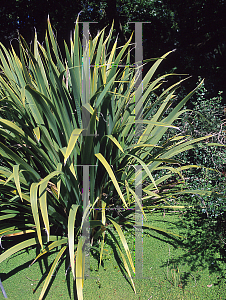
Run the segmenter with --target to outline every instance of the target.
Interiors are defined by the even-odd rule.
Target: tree
[[[184,86],[186,94],[194,86],[200,76],[206,79],[205,83],[210,97],[214,97],[219,91],[223,91],[223,98],[226,91],[224,80],[226,73],[226,47],[224,38],[226,30],[224,19],[226,12],[226,5],[224,0],[198,0],[194,2],[187,0],[183,1],[161,0],[144,1],[139,0],[127,1],[129,0],[81,1],[77,0],[73,1],[67,0],[62,1],[44,0],[14,0],[10,1],[2,0],[0,10],[1,23],[0,28],[0,41],[8,45],[10,40],[17,37],[17,29],[29,41],[33,40],[35,26],[37,29],[40,42],[44,41],[47,14],[49,13],[53,27],[59,38],[59,45],[63,50],[63,37],[68,43],[70,36],[69,32],[73,29],[76,16],[81,11],[80,21],[94,21],[99,23],[90,24],[90,30],[93,36],[102,28],[110,24],[114,18],[115,24],[115,33],[119,35],[118,44],[122,45],[127,40],[134,29],[134,25],[127,22],[151,22],[143,25],[143,39],[144,59],[160,56],[166,52],[175,48],[178,50],[166,62],[165,68],[180,73],[184,72],[192,75],[191,80],[186,82]],[[143,75],[145,75],[150,65],[144,67]],[[159,73],[164,72],[160,67]]]

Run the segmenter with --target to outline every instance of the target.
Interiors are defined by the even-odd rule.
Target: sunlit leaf
[[[75,144],[77,141],[80,134],[83,130],[84,129],[77,129],[77,128],[73,130],[68,143],[65,154],[64,155],[64,165],[65,165],[67,160],[71,153],[74,148]]]
[[[19,165],[15,165],[14,167],[13,165],[13,174],[15,182],[17,189],[17,190],[22,201],[23,201],[21,190],[19,176]]]
[[[74,254],[74,234],[76,215],[79,205],[75,205],[74,203],[71,208],[69,213],[68,224],[68,240],[69,250],[70,260],[72,272],[74,278],[75,280],[75,271]]]
[[[114,185],[117,191],[125,206],[127,207],[127,205],[124,198],[119,186],[119,185],[112,170],[109,165],[105,158],[103,157],[101,153],[97,153],[99,154],[95,154],[95,155],[101,162],[104,166],[110,177],[111,178]]]
[[[132,258],[129,250],[128,245],[126,241],[125,237],[120,227],[112,218],[108,217],[107,217],[114,226],[118,233],[122,243],[125,250],[130,263],[131,267],[133,271],[134,272],[135,272],[135,268],[133,264]]]
[[[59,260],[63,254],[67,247],[65,245],[59,252],[56,257],[47,276],[43,287],[41,293],[39,297],[39,300],[42,300],[47,288],[48,288],[48,286],[50,282],[52,276]]]
[[[85,241],[85,237],[81,236],[83,237],[80,237],[77,249],[76,262],[76,285],[78,300],[83,300],[83,290],[84,278],[83,273],[84,275],[85,261],[85,254],[82,248]]]

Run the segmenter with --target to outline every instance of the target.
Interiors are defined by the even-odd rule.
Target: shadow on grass
[[[106,235],[105,238],[105,245],[107,245],[112,249],[112,256],[114,256],[114,259],[121,272],[123,276],[129,284],[133,291],[133,285],[132,287],[131,281],[127,272],[124,266],[124,264],[121,258],[118,253],[118,250],[116,246],[118,244],[125,257],[128,257],[127,256],[125,253],[124,248],[121,244],[116,238],[113,232],[109,229],[108,228],[108,232],[110,236]],[[99,267],[100,254],[99,249],[96,249],[100,246],[97,244],[95,244],[94,247],[91,248],[91,253],[94,259],[97,261]],[[101,265],[106,271],[105,266],[105,262],[104,264],[105,259],[106,258],[102,257]],[[111,254],[108,254],[109,259],[111,256]],[[129,260],[126,258],[127,262]],[[131,271],[131,266],[130,269]],[[98,270],[97,268],[96,271]]]
[[[177,266],[186,265],[189,270],[180,275],[180,281],[182,284],[182,288],[185,288],[192,275],[194,282],[194,288],[200,279],[201,275],[197,273],[197,269],[208,269],[210,274],[217,274],[217,280],[214,280],[213,285],[218,285],[225,282],[226,270],[225,264],[226,260],[225,244],[220,235],[215,223],[200,212],[192,210],[188,210],[184,216],[180,220],[175,223],[179,229],[184,231],[186,238],[183,242],[179,244],[184,253],[174,258],[169,258],[168,262],[161,265],[172,270]]]
[[[7,260],[9,261],[13,259],[20,260],[20,256],[25,253],[29,254],[30,250],[35,251],[36,255],[31,259],[29,259],[25,262],[16,267],[6,274],[7,273],[0,273],[0,277],[4,286],[4,281],[15,275],[23,270],[27,269],[34,260],[36,256],[40,253],[40,245],[35,245],[24,249],[10,256]],[[53,250],[49,253],[46,253],[35,262],[39,267],[41,274],[42,274],[41,279],[36,279],[32,280],[27,277],[28,280],[39,281],[33,292],[34,294],[40,286],[45,280],[51,267],[53,262],[49,263],[49,259],[51,259],[51,256],[59,252],[57,250]],[[46,298],[55,278],[59,269],[65,260],[65,273],[69,266],[70,266],[69,257],[65,254],[59,261],[57,266],[51,279],[48,287],[43,298],[43,299],[47,299]],[[3,252],[7,250],[21,242],[32,237],[29,234],[25,239],[21,236],[15,237],[11,240],[3,241],[4,249],[0,252]],[[72,298],[71,292],[70,275],[70,271],[68,270],[66,277],[67,288],[70,299]],[[73,288],[74,300],[77,300],[77,294],[75,285],[74,283]]]

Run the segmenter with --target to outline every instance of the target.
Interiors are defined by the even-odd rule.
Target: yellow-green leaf
[[[144,216],[146,219],[147,221],[147,218],[143,210],[142,205],[140,202],[140,200],[137,196],[135,192],[128,186],[128,188],[132,195],[134,196],[137,203]]]
[[[68,240],[68,238],[62,238],[64,239],[57,240],[52,243],[46,247],[46,248],[42,250],[40,254],[37,255],[37,256],[32,262],[29,266],[29,267],[36,262],[38,258],[47,253],[51,250],[64,244],[67,244]]]
[[[106,160],[101,153],[97,153],[99,154],[95,154],[95,155],[101,162],[104,166],[108,173],[117,191],[125,206],[126,207],[128,207],[121,191],[118,183],[112,170],[110,166]]]
[[[41,231],[39,217],[37,201],[37,197],[38,183],[32,183],[30,190],[30,200],[31,204],[32,212],[36,227],[37,234],[39,242],[42,248],[43,248],[42,238],[41,235]]]
[[[37,127],[33,129],[35,135],[39,143],[40,139],[40,129],[41,128]]]
[[[76,260],[76,285],[78,300],[83,300],[83,292],[84,276],[85,258],[85,254],[83,250],[82,249],[85,239],[84,235],[83,237],[82,235],[79,240],[77,251]]]
[[[32,239],[27,240],[20,243],[12,247],[7,250],[2,254],[0,256],[0,263],[11,256],[12,255],[21,250],[34,245],[38,243],[37,239],[36,238],[32,238]]]
[[[48,181],[41,181],[42,183],[40,184],[39,191],[39,198],[40,208],[42,216],[46,231],[47,235],[47,238],[49,242],[50,229],[49,224],[48,212],[47,207],[47,193],[46,189],[48,184]]]
[[[114,142],[117,147],[124,153],[124,151],[120,144],[116,139],[115,137],[111,135],[107,135],[107,137],[109,137],[112,141],[113,142]]]
[[[87,109],[88,111],[88,113],[89,111],[91,115],[93,115],[94,111],[94,110],[90,104],[91,103],[86,102],[88,103],[83,104],[83,107]],[[99,119],[96,115],[96,120],[99,121]]]
[[[68,158],[73,150],[73,149],[80,134],[83,130],[84,129],[79,129],[77,128],[73,130],[69,140],[68,147],[67,145],[66,151],[64,155],[64,165],[65,165]]]
[[[59,252],[52,265],[50,271],[47,276],[43,287],[41,293],[39,297],[39,300],[42,300],[48,286],[50,282],[52,276],[59,260],[63,254],[67,247],[68,246],[64,246]]]
[[[71,163],[70,168],[69,166],[70,170],[74,176],[77,181],[77,178],[74,167],[73,163]]]
[[[61,171],[60,170],[54,171],[52,172],[44,178],[37,184],[40,185],[45,182],[47,182],[48,183],[51,178],[61,173]]]
[[[121,255],[123,260],[124,266],[128,274],[132,284],[135,294],[136,294],[136,290],[135,287],[131,274],[127,263],[125,257],[119,247],[118,248],[118,249]]]
[[[69,253],[71,266],[72,272],[74,278],[75,280],[75,272],[74,255],[74,225],[75,223],[76,215],[79,205],[72,204],[69,214],[68,221],[68,235]]]
[[[57,188],[58,196],[57,194],[58,198],[59,199],[60,194],[61,180],[60,178],[57,182]],[[57,171],[61,172],[62,170],[62,164],[60,163],[58,163],[57,167]]]
[[[122,243],[125,250],[130,263],[132,269],[135,274],[135,268],[133,264],[132,258],[130,253],[129,248],[124,235],[120,227],[112,218],[108,217],[107,217],[112,223],[116,229],[118,233]]]
[[[106,217],[105,213],[106,201],[105,203],[102,199],[102,222],[104,226],[106,222]],[[103,231],[102,234],[101,248],[100,251],[100,261],[99,265],[101,265],[102,256],[103,252],[104,245],[105,231]]]
[[[149,177],[156,188],[158,190],[157,186],[153,177],[150,171],[145,163],[140,159],[138,157],[131,154],[127,154],[130,156],[135,158],[142,166],[146,172]],[[136,175],[138,175],[140,171],[136,173],[138,174]]]
[[[16,187],[18,192],[22,202],[23,200],[21,190],[19,176],[19,165],[15,165],[14,167],[13,165],[13,174],[15,182]]]

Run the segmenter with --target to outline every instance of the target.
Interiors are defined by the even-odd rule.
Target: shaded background
[[[201,1],[177,0],[154,0],[150,1],[124,0],[90,1],[66,0],[62,1],[48,0],[1,0],[0,11],[0,40],[7,48],[11,43],[16,47],[18,32],[30,43],[33,39],[35,26],[39,41],[44,41],[48,14],[50,15],[51,23],[56,32],[60,46],[64,53],[63,40],[69,42],[70,32],[74,27],[74,23],[78,14],[82,10],[79,21],[94,21],[99,23],[89,25],[92,36],[115,19],[115,36],[119,33],[119,44],[125,43],[134,29],[134,24],[127,24],[134,21],[151,22],[143,25],[143,52],[144,58],[158,57],[170,50],[177,49],[160,67],[159,72],[170,72],[185,73],[193,76],[184,85],[184,93],[188,92],[195,87],[199,76],[205,79],[205,85],[210,97],[216,96],[219,91],[223,91],[223,98],[226,91],[225,79],[226,75],[226,24],[225,20],[226,12],[225,0],[205,0]],[[144,76],[150,65],[149,64],[144,69]]]

